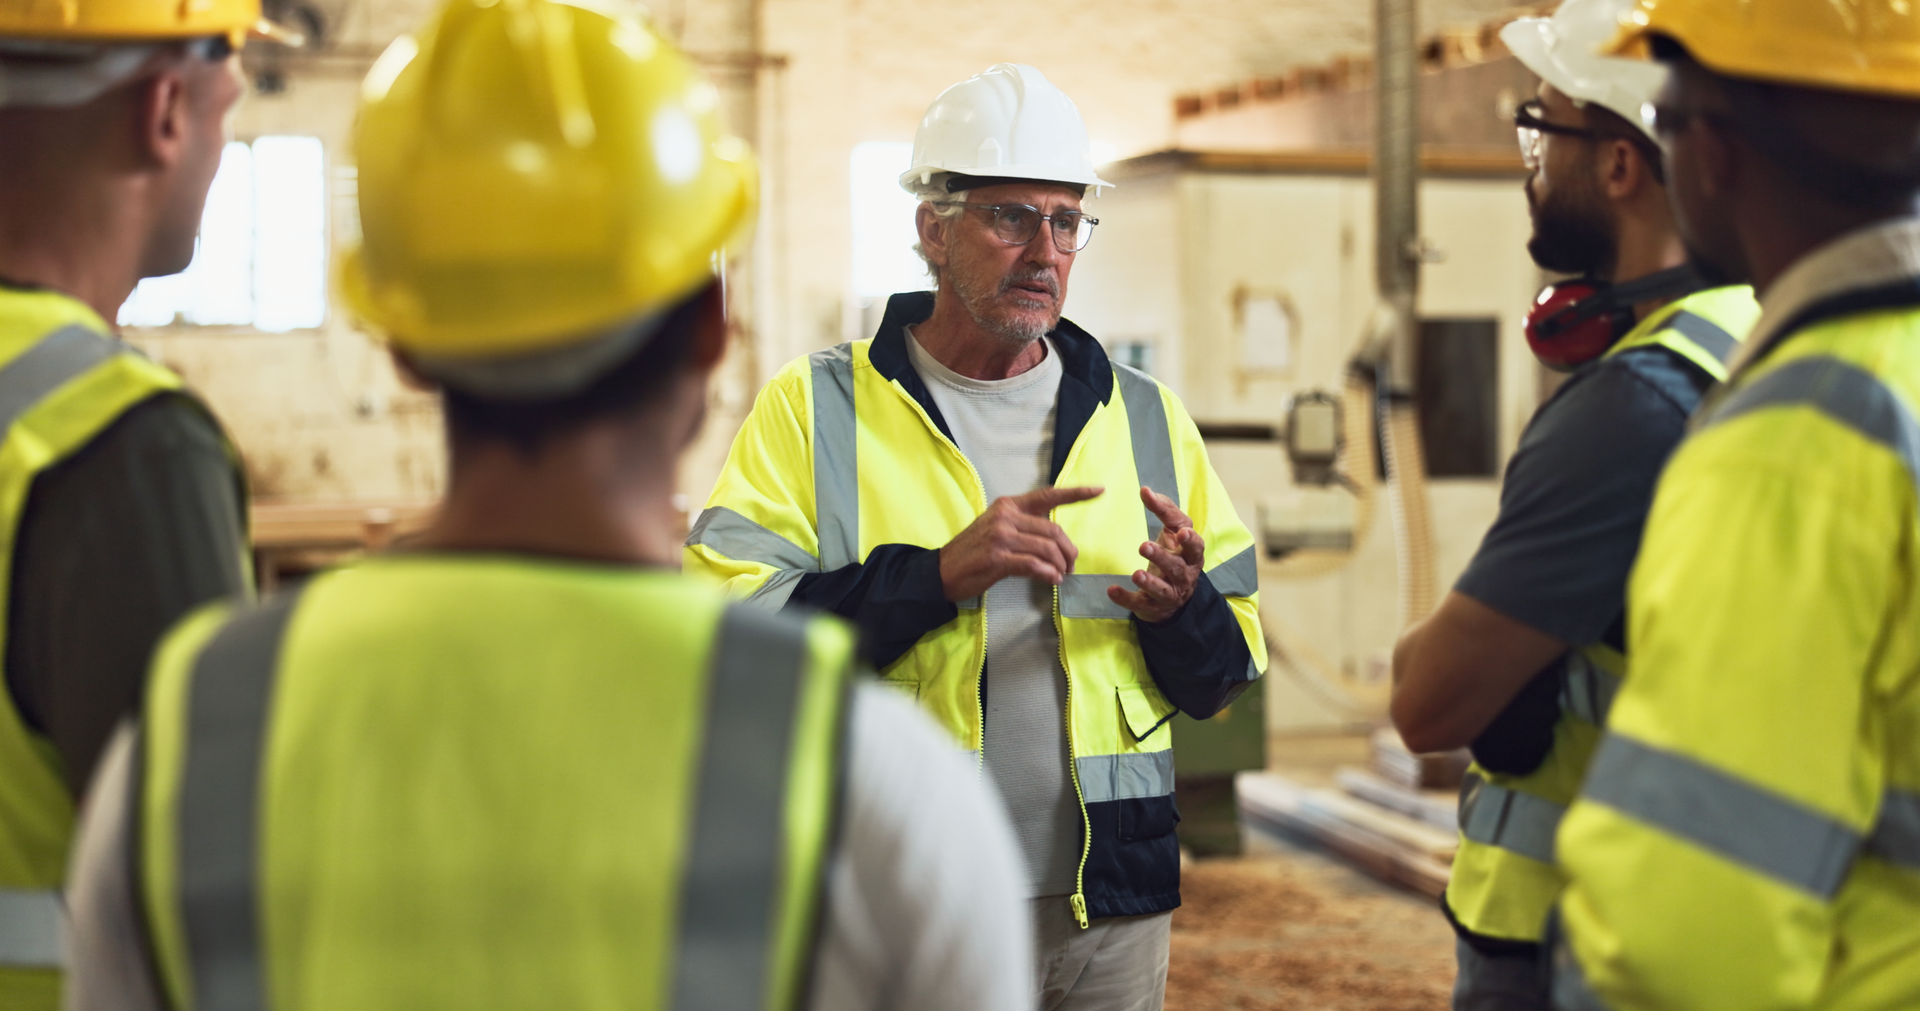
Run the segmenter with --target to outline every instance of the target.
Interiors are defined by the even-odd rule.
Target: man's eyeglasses
[[[1023,204],[983,204],[952,202],[948,205],[986,212],[989,216],[992,229],[998,238],[1011,245],[1026,245],[1036,237],[1043,222],[1048,223],[1055,248],[1062,253],[1074,253],[1086,247],[1099,220],[1079,211],[1058,211],[1052,214],[1042,214],[1038,208]]]
[[[1543,134],[1557,134],[1595,140],[1607,138],[1609,134],[1587,128],[1555,123],[1544,119],[1545,108],[1537,98],[1521,104],[1515,111],[1513,119],[1517,133],[1521,156],[1527,170],[1534,171],[1538,168],[1540,142]]]

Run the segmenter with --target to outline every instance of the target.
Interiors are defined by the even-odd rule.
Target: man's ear
[[[187,77],[176,67],[167,67],[134,86],[135,132],[135,151],[142,160],[157,168],[172,168],[185,157],[189,133],[190,98]]]
[[[697,371],[705,372],[713,370],[723,358],[727,349],[727,322],[723,286],[716,281],[700,294],[694,320],[695,332],[688,363]]]
[[[1654,177],[1642,151],[1630,141],[1623,139],[1609,139],[1596,146],[1598,162],[1596,169],[1603,192],[1610,198],[1617,201],[1631,198],[1646,184],[1653,181]]]
[[[922,203],[916,211],[916,226],[920,240],[920,249],[929,262],[938,267],[944,268],[948,262],[948,250],[946,232],[946,222],[938,216],[930,205]]]

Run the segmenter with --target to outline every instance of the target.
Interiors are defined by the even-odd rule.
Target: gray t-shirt
[[[1080,812],[1070,775],[1066,721],[1066,680],[1053,613],[1051,585],[1023,578],[1008,578],[988,589],[984,601],[987,635],[984,744],[985,765],[1006,803],[1027,864],[1033,897],[1072,894],[1082,847]],[[1023,494],[1048,485],[1056,407],[1063,370],[1057,352],[1049,344],[1043,362],[1023,374],[1004,380],[980,381],[952,372],[924,350],[908,331],[909,358],[954,435],[958,447],[980,474],[988,500]]]

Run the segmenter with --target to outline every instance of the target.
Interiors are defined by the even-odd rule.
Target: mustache
[[[1014,285],[1031,282],[1038,283],[1045,287],[1057,302],[1060,296],[1059,283],[1052,271],[1040,268],[1035,269],[1018,271],[1002,277],[998,284],[996,296],[1005,294],[1011,290]]]

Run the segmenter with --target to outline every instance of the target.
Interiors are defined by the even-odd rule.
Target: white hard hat
[[[1653,138],[1651,101],[1665,82],[1667,70],[1659,63],[1598,55],[1598,48],[1614,39],[1623,16],[1634,7],[1634,0],[1565,0],[1550,18],[1523,18],[1505,25],[1499,34],[1503,42],[1527,68],[1577,102],[1593,102],[1615,112]]]
[[[1034,67],[1003,62],[946,89],[930,105],[916,133],[911,168],[900,177],[900,185],[910,191],[941,173],[983,177],[1029,179],[1096,188],[1114,185],[1095,175],[1086,128],[1073,102]]]

